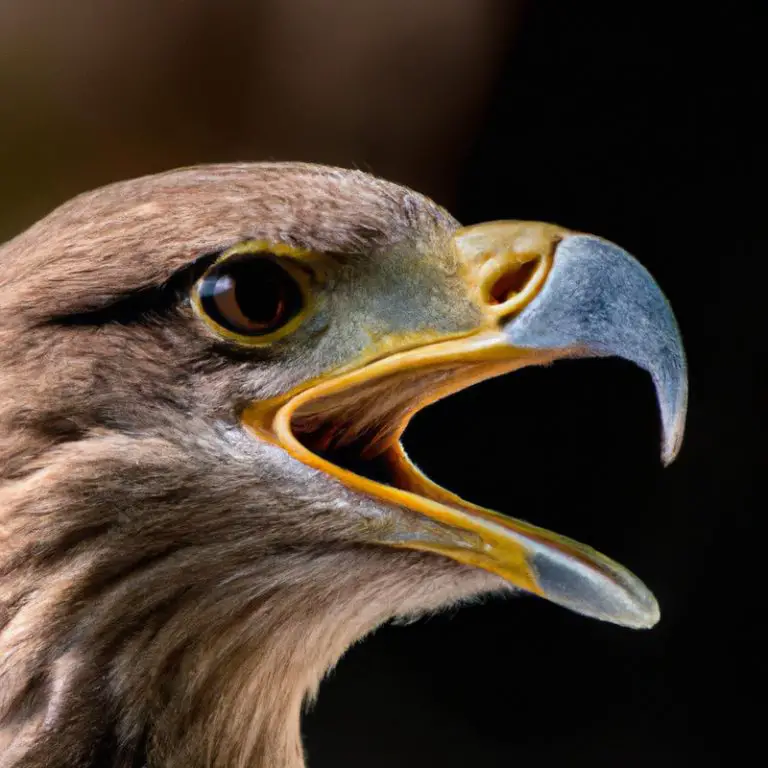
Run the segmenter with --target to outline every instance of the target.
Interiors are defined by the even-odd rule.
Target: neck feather
[[[166,584],[175,565],[180,566],[179,554],[169,553],[125,574],[98,574],[84,562],[36,583],[34,599],[16,609],[6,609],[0,637],[0,765],[48,768],[108,765],[130,768],[141,765],[187,768],[299,768],[304,765],[299,726],[302,704],[314,695],[323,676],[353,642],[396,613],[414,612],[420,608],[404,588],[392,584],[392,564],[362,552],[331,553],[314,559],[311,566],[296,553],[287,559],[264,560],[263,575],[219,585],[217,591],[177,577],[171,589]],[[361,585],[355,559],[369,576]],[[338,578],[346,570],[358,577]]]
[[[501,586],[499,578],[428,554],[316,540],[330,514],[319,505],[294,516],[293,530],[282,507],[259,508],[253,484],[243,486],[244,468],[231,480],[225,475],[233,460],[210,466],[161,440],[98,435],[26,462],[24,470],[0,486],[0,768],[301,768],[304,762],[300,736],[300,707],[314,696],[321,678],[354,641],[391,617],[413,616]],[[306,515],[314,511],[318,518],[309,526]]]

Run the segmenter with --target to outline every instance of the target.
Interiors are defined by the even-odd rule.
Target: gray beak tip
[[[661,416],[663,435],[661,457],[665,466],[671,463],[679,452],[684,433],[687,404],[687,368],[681,335],[669,303],[661,290],[647,270],[629,254],[615,244],[590,235],[570,235],[560,242],[555,252],[553,265],[540,294],[505,327],[505,333],[512,344],[523,347],[562,350],[564,356],[576,350],[586,356],[616,356],[632,361],[651,375],[655,385]]]
[[[677,405],[669,417],[669,423],[663,423],[663,433],[661,457],[663,465],[667,468],[677,457],[682,445],[685,430],[685,426],[687,406],[687,391],[682,399],[682,404]],[[662,422],[668,421],[662,415]]]

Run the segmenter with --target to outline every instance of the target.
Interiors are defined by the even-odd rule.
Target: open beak
[[[682,342],[672,311],[655,281],[635,259],[615,245],[595,237],[573,233],[553,225],[512,221],[483,224],[457,231],[453,243],[465,268],[468,287],[485,309],[486,323],[475,331],[454,339],[428,341],[327,378],[275,401],[254,403],[245,410],[242,421],[261,436],[276,442],[295,458],[338,479],[347,486],[411,513],[371,524],[363,534],[368,542],[437,553],[502,576],[516,586],[585,615],[634,628],[652,627],[659,619],[659,606],[650,591],[629,571],[589,547],[552,532],[472,504],[429,481],[408,459],[399,438],[413,414],[428,404],[479,381],[530,365],[567,357],[615,355],[632,361],[651,373],[659,401],[662,425],[662,460],[671,463],[681,446],[687,402],[687,373]]]

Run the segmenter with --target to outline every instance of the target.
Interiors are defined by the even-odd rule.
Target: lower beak
[[[680,335],[670,307],[654,280],[634,258],[613,244],[591,236],[572,234],[541,224],[549,248],[533,250],[538,265],[528,283],[493,308],[494,324],[461,338],[434,343],[390,355],[348,373],[331,378],[276,404],[255,403],[244,411],[244,423],[283,446],[294,457],[335,477],[349,487],[416,514],[395,516],[369,525],[363,535],[368,542],[438,553],[463,563],[491,571],[518,587],[585,615],[637,629],[653,626],[659,619],[659,607],[653,595],[634,574],[591,548],[547,530],[471,504],[428,480],[408,459],[398,439],[412,415],[427,404],[478,381],[523,367],[564,357],[612,355],[631,360],[652,374],[662,415],[662,461],[671,462],[679,450],[683,434],[687,399],[686,365]],[[421,380],[434,383],[395,408],[394,427],[363,450],[386,466],[387,482],[379,482],[342,466],[301,436],[300,424],[370,397],[372,402],[398,390],[416,392],[411,383]],[[483,263],[519,264],[525,261],[513,241],[520,228],[517,222],[501,222],[460,230],[454,241],[468,263],[484,252]]]

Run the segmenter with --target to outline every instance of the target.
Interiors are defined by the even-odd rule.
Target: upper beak
[[[665,464],[671,463],[679,451],[682,442],[687,404],[687,383],[686,364],[680,332],[669,304],[654,280],[638,261],[614,244],[589,235],[572,235],[563,239],[556,248],[553,267],[539,294],[515,317],[503,327],[508,341],[517,347],[555,350],[582,356],[616,356],[632,361],[649,372],[655,385],[662,422],[662,459]]]
[[[679,450],[684,430],[687,396],[686,364],[681,337],[669,304],[649,273],[620,247],[596,237],[573,233],[551,225],[523,222],[496,222],[458,230],[452,242],[466,268],[467,281],[486,310],[487,324],[472,334],[396,353],[320,382],[273,405],[256,403],[242,417],[250,427],[271,436],[295,457],[334,476],[348,486],[419,514],[367,530],[366,540],[398,547],[436,552],[498,574],[519,587],[586,615],[636,628],[653,626],[659,619],[658,603],[644,584],[625,568],[586,546],[546,530],[469,503],[431,482],[410,463],[398,439],[411,415],[426,404],[473,383],[527,365],[576,356],[618,356],[632,361],[652,374],[661,410],[663,462],[670,463]],[[355,401],[365,401],[366,392],[375,391],[378,398],[431,371],[440,371],[439,385],[399,406],[397,428],[387,432],[370,453],[386,460],[392,482],[380,483],[337,465],[297,436],[301,424]]]

